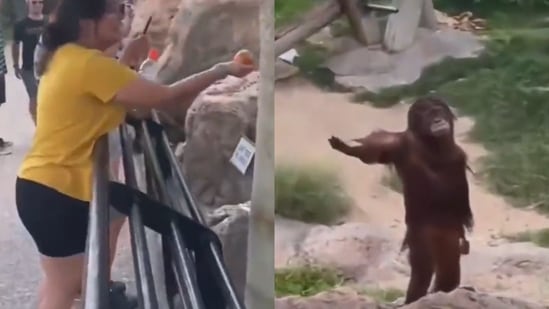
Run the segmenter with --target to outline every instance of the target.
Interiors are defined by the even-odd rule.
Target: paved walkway
[[[15,192],[14,187],[17,171],[22,160],[30,145],[34,130],[33,124],[27,111],[27,96],[22,81],[15,78],[12,71],[6,76],[7,102],[0,107],[0,137],[14,142],[13,153],[7,156],[0,156],[0,172],[2,176],[0,182],[0,309],[34,309],[37,286],[41,276],[36,250],[30,237],[20,222],[15,207]],[[131,254],[129,244],[129,238],[126,224],[120,239],[117,259],[115,263],[113,279],[128,281],[133,275]],[[11,58],[6,49],[6,57],[8,61],[8,68],[12,68]]]

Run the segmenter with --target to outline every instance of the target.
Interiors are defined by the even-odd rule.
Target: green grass
[[[503,235],[503,239],[504,238],[512,242],[531,242],[541,247],[549,248],[549,228],[539,230],[535,231],[527,231],[514,234],[510,235]]]
[[[280,297],[294,295],[307,297],[329,290],[342,285],[345,281],[343,275],[339,272],[332,269],[314,266],[304,266],[302,267],[290,268],[278,270],[275,273],[275,289],[276,297]]]
[[[334,87],[335,75],[331,70],[321,67],[329,56],[329,51],[325,48],[321,46],[311,44],[305,41],[296,46],[296,50],[298,51],[299,55],[294,62],[294,65],[298,67],[303,77],[305,77],[319,87],[328,90],[338,90]]]
[[[276,27],[280,27],[286,25],[295,21],[308,12],[312,8],[319,3],[320,3],[324,0],[275,0],[275,23]]]
[[[405,296],[405,292],[400,289],[394,288],[367,288],[363,290],[362,289],[361,293],[373,299],[378,303],[391,303],[395,301],[400,298]]]
[[[276,168],[275,177],[275,213],[281,216],[288,218],[310,223],[326,224],[327,225],[339,223],[343,219],[350,209],[352,201],[345,191],[336,172],[333,170],[320,165],[280,165]]]

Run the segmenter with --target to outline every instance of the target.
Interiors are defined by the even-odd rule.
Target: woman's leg
[[[38,309],[70,309],[81,287],[83,280],[83,274],[85,257],[84,254],[80,254],[68,257],[54,258],[45,256],[41,256],[41,265],[45,275],[40,287],[39,304]]]
[[[126,220],[125,221],[126,218],[122,216],[123,217],[115,218],[111,221],[109,235],[110,258],[110,262],[111,270],[116,254],[117,244],[120,233],[123,226]],[[111,212],[111,216],[113,214],[112,210]]]
[[[39,309],[70,309],[75,298],[81,288],[84,269],[85,252],[89,214],[89,203],[71,198],[53,189],[38,183],[18,178],[16,182],[16,203],[19,216],[23,224],[32,237],[39,251],[41,264],[44,274],[44,278],[40,285],[39,300]]]

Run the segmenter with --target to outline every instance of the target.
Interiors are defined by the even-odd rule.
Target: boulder
[[[189,182],[189,187],[199,205],[206,210],[211,210],[221,206],[242,203],[250,200],[253,174],[253,164],[251,164],[244,176],[228,161],[241,137],[246,137],[255,143],[255,128],[257,113],[258,73],[255,72],[242,79],[233,77],[229,77],[209,87],[195,100],[187,113],[185,124],[186,142],[179,151],[181,165],[184,173]]]
[[[226,205],[219,208],[208,214],[208,225],[218,234],[223,246],[224,261],[237,293],[240,299],[244,299],[244,295],[246,283],[247,255],[247,247],[250,207],[250,202],[237,205]]]
[[[159,75],[159,80],[165,83],[171,83],[181,78],[206,69],[218,62],[230,60],[237,51],[243,48],[249,49],[255,55],[259,55],[259,1],[252,0],[181,0],[171,23],[167,37],[166,47],[159,60],[161,68]],[[163,18],[168,18],[171,13],[165,13]]]
[[[341,288],[321,293],[307,298],[293,296],[281,298],[275,300],[275,309],[330,309],[334,308],[357,309],[384,309],[389,307],[377,304],[374,301],[367,297],[359,294],[354,290],[346,288]]]
[[[437,293],[428,295],[414,303],[407,305],[401,307],[395,304],[378,304],[372,300],[349,289],[337,289],[305,298],[292,296],[277,299],[275,305],[275,309],[329,309],[333,308],[364,309],[387,309],[391,308],[410,309],[438,309],[442,308],[463,309],[545,309],[549,307],[511,298],[503,297],[476,292],[466,289],[459,288],[450,293]]]
[[[166,45],[169,31],[172,21],[178,12],[178,8],[182,0],[157,0],[151,1],[139,0],[135,2],[134,18],[131,27],[130,36],[135,36],[142,33],[149,18],[152,18],[151,22],[147,31],[147,34],[153,47],[163,50]]]
[[[428,295],[414,303],[400,308],[405,309],[432,309],[441,308],[470,309],[545,309],[549,307],[513,298],[503,297],[482,293],[475,292],[467,289],[463,289],[459,288],[450,293],[443,293],[441,292]]]
[[[160,70],[157,77],[159,81],[168,84],[208,68],[216,63],[230,60],[238,50],[245,48],[258,56],[259,50],[259,1],[249,0],[160,0],[150,1],[138,0],[135,5],[135,12],[129,37],[142,33],[148,19],[153,18],[147,32],[153,46],[163,51],[159,60]],[[160,120],[164,126],[171,142],[176,144],[185,140],[186,136],[184,128],[186,112],[159,112]]]
[[[362,223],[346,223],[338,226],[313,226],[307,229],[306,235],[303,235],[304,228],[298,228],[293,223],[296,237],[285,236],[284,239],[288,240],[295,239],[294,243],[288,243],[282,247],[277,235],[276,246],[277,250],[276,255],[277,259],[276,263],[278,267],[292,267],[307,264],[311,264],[338,269],[345,277],[362,283],[375,282],[395,279],[400,272],[399,267],[402,263],[398,260],[400,251],[398,243],[388,230]],[[281,225],[279,222],[276,226],[276,235]],[[286,222],[285,226],[290,226]],[[282,261],[283,257],[287,261]],[[285,252],[286,256],[282,256]]]
[[[436,31],[420,28],[416,30],[414,42],[402,51],[390,53],[377,47],[363,47],[339,54],[332,57],[325,64],[336,76],[336,83],[343,88],[357,90],[363,89],[373,92],[377,92],[385,88],[411,84],[419,79],[424,69],[439,62],[448,57],[456,59],[473,58],[478,56],[484,49],[484,44],[480,38],[471,33],[450,29],[443,29]]]

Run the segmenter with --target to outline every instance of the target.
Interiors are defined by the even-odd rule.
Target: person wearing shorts
[[[45,23],[45,19],[42,13],[43,7],[43,0],[26,0],[28,11],[28,16],[17,22],[14,27],[12,47],[12,53],[14,69],[16,77],[22,80],[26,89],[29,99],[29,114],[36,125],[36,109],[37,81],[34,72],[34,53]],[[22,59],[22,66],[20,66],[20,54]]]
[[[90,202],[92,198],[93,166],[93,150],[98,140],[123,123],[128,112],[134,109],[174,109],[187,110],[198,95],[206,88],[229,75],[243,77],[254,70],[254,66],[231,61],[217,64],[207,70],[187,77],[170,85],[164,85],[144,79],[127,66],[140,63],[146,58],[149,47],[147,37],[140,36],[129,42],[119,62],[105,54],[105,50],[120,40],[123,15],[117,0],[59,0],[52,20],[45,26],[43,34],[43,45],[46,51],[37,64],[37,72],[40,78],[37,100],[37,123],[31,146],[19,169],[15,189],[17,210],[21,221],[36,245],[44,277],[40,285],[38,309],[70,309],[81,290],[85,278],[84,267]],[[112,233],[109,252],[114,253]]]

